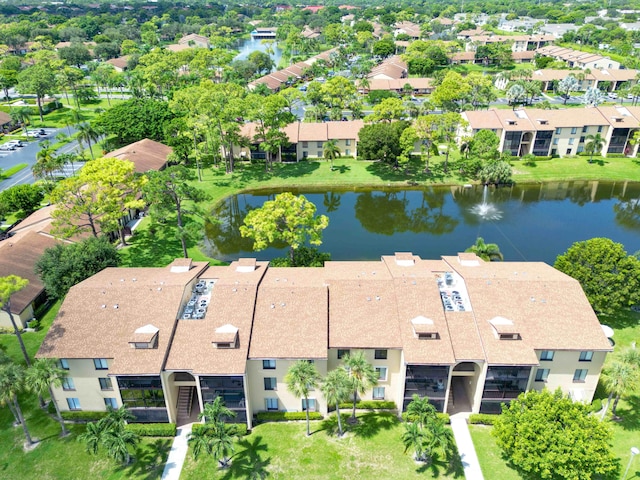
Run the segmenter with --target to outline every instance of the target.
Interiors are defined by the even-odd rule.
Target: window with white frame
[[[550,369],[538,369],[536,373],[535,380],[537,382],[546,382],[550,371]]]
[[[555,138],[553,140],[553,144],[556,145],[558,145],[559,139]]]
[[[554,355],[554,351],[544,350],[543,350],[540,355],[540,360],[543,361],[553,361]]]
[[[372,395],[374,400],[383,400],[385,397],[385,387],[374,387],[373,389],[373,393]]]
[[[264,380],[264,389],[267,390],[276,390],[277,388],[277,378],[275,377],[265,377]]]
[[[577,127],[572,127],[571,130],[571,134],[576,134],[577,132]]]
[[[99,378],[100,387],[102,391],[109,390],[113,390],[111,378],[105,377],[103,378]]]
[[[59,368],[66,370],[69,370],[69,367],[67,359],[59,359],[58,364]]]
[[[593,355],[593,351],[583,351],[580,353],[579,360],[579,361],[584,362],[588,362],[592,361]]]
[[[265,401],[265,406],[267,411],[276,411],[279,409],[278,404],[278,399],[276,398],[266,398]]]
[[[107,360],[102,358],[98,358],[93,360],[95,369],[98,370],[107,370],[108,368]]]
[[[276,360],[263,360],[263,369],[275,369],[276,367]]]
[[[308,405],[308,410],[311,411],[316,411],[316,400],[312,398],[308,398],[310,399],[302,399],[302,411],[306,411]]]
[[[573,382],[576,383],[581,383],[585,382],[585,381],[588,371],[587,369],[576,369],[574,373]]]
[[[67,391],[71,390],[75,390],[74,380],[70,377],[64,377],[62,380],[62,386],[63,390]]]
[[[106,407],[110,407],[114,409],[118,409],[117,400],[118,399],[111,397],[108,398],[104,398],[104,402]]]
[[[378,380],[383,382],[387,380],[387,374],[388,370],[387,367],[375,367],[375,372],[376,370]]]
[[[66,398],[69,410],[81,410],[80,402],[78,398],[73,397],[71,398]]]
[[[379,349],[381,350],[376,349],[374,353],[374,358],[377,359],[387,359],[387,352],[386,348],[385,350]]]

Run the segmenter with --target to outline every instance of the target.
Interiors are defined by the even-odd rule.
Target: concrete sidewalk
[[[191,432],[193,423],[181,426],[177,430],[177,434],[172,445],[162,476],[162,480],[179,480],[181,472],[188,449],[188,437]]]
[[[483,476],[467,424],[469,413],[460,413],[451,416],[451,425],[460,456],[463,465],[466,480],[484,480]]]

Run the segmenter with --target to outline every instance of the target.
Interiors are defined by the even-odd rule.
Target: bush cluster
[[[272,422],[283,421],[302,420],[306,420],[306,412],[260,412],[255,416],[259,422]],[[309,412],[309,416],[310,420],[322,420],[323,416],[318,412]]]
[[[390,401],[378,400],[366,400],[364,401],[359,401],[355,404],[357,409],[370,410],[382,410],[395,409],[397,408],[395,402]],[[353,402],[343,402],[338,406],[342,409],[353,409]],[[335,410],[335,406],[330,406],[330,410]]]
[[[134,423],[132,424],[127,424],[126,429],[140,436],[163,437],[175,437],[177,429],[176,424],[172,423]]]
[[[236,426],[236,433],[241,436],[245,436],[249,433],[246,424],[242,423],[238,423],[234,424],[228,424]],[[192,432],[197,432],[204,429],[212,429],[214,425],[208,424],[203,424],[199,423],[192,426]]]
[[[500,416],[497,414],[483,414],[479,413],[477,414],[472,414],[469,416],[468,423],[470,424],[474,424],[493,425],[495,420]]]
[[[104,411],[64,411],[60,413],[62,417],[65,421],[84,422],[97,421],[107,416],[108,412]]]
[[[450,414],[446,413],[437,412],[436,415],[440,420],[444,421],[445,424],[450,424]],[[403,412],[402,415],[402,420],[406,422],[411,422],[417,420],[412,416],[408,416],[407,412]]]

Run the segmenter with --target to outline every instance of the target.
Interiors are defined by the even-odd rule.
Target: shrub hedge
[[[470,424],[474,424],[493,425],[495,420],[500,416],[497,414],[483,414],[477,413],[479,414],[470,414],[468,422]]]
[[[450,415],[446,413],[442,413],[438,412],[437,414],[436,412],[437,417],[444,421],[446,425],[447,424],[450,424]],[[416,419],[412,416],[408,416],[407,412],[403,412],[402,415],[402,420],[406,422],[410,422],[415,420]]]
[[[274,422],[283,421],[302,420],[306,420],[306,412],[260,412],[256,414],[257,421],[262,422]],[[322,420],[323,418],[322,414],[318,412],[309,412],[309,416],[310,420]]]
[[[593,400],[590,406],[591,411],[593,412],[597,412],[601,411],[603,406],[602,404],[602,400],[598,398],[597,398]]]
[[[247,424],[236,423],[238,424],[229,424],[231,425],[235,425],[238,435],[242,436],[246,436],[248,433]],[[204,430],[213,428],[214,427],[210,424],[195,423],[192,427],[192,432],[196,432],[200,430]]]
[[[176,424],[172,423],[135,423],[126,425],[126,429],[140,436],[165,437],[175,437],[177,429]]]
[[[64,411],[60,413],[62,417],[65,421],[86,422],[97,421],[105,417],[109,413],[105,411]]]
[[[358,401],[356,404],[356,408],[365,410],[388,409],[397,409],[395,402],[390,401],[376,400],[371,400],[369,401]],[[353,402],[344,402],[339,404],[340,409],[353,409]],[[329,410],[335,410],[335,405],[334,407]]]

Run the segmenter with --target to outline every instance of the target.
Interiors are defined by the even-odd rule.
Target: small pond
[[[237,44],[232,47],[240,52],[234,59],[235,60],[243,60],[247,59],[248,55],[254,51],[259,51],[267,53],[268,44],[262,42],[262,40],[250,38],[251,39],[242,39]],[[270,56],[276,66],[278,65],[282,57],[282,50],[278,47],[276,41],[270,44],[273,51]]]
[[[430,187],[415,189],[296,190],[295,194],[303,194],[317,206],[318,213],[329,215],[329,225],[323,236],[322,251],[330,252],[333,260],[375,260],[398,251],[410,251],[424,258],[437,258],[463,251],[475,242],[476,237],[482,236],[487,243],[497,243],[507,261],[542,261],[552,264],[573,242],[599,236],[607,237],[624,244],[629,254],[640,250],[640,184],[629,182],[593,182],[568,182],[498,188]],[[228,198],[212,214],[220,221],[216,224],[207,224],[203,251],[211,257],[229,261],[242,256],[253,256],[265,260],[285,255],[285,246],[275,246],[259,252],[252,252],[252,240],[241,238],[239,228],[248,210],[259,207],[282,189],[235,195]]]

